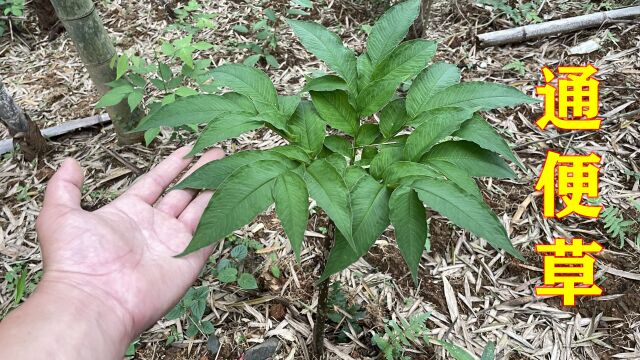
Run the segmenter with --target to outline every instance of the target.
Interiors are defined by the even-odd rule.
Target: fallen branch
[[[109,114],[102,114],[94,116],[80,119],[72,120],[50,128],[43,129],[41,132],[45,138],[50,138],[66,134],[76,130],[96,125],[103,124],[110,122]],[[0,141],[0,155],[12,151],[13,147],[13,140],[11,139]]]
[[[563,19],[556,20],[543,23],[528,25],[515,28],[491,32],[478,35],[478,39],[481,46],[485,47],[525,41],[542,37],[571,32],[588,28],[596,27],[622,20],[640,16],[640,6],[634,6],[625,8],[596,13]]]

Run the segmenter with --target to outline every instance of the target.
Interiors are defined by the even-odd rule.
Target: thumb
[[[78,162],[68,157],[52,177],[49,182],[46,189],[43,205],[43,210],[62,207],[65,208],[75,208],[80,209],[81,195],[81,191],[84,178],[82,170]]]

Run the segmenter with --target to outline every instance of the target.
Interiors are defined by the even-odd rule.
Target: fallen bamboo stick
[[[625,19],[628,19],[640,16],[640,6],[633,6],[624,8],[557,20],[542,23],[523,26],[515,28],[491,32],[478,35],[478,39],[481,46],[485,47],[526,41],[532,39],[580,30],[588,28],[595,27]]]
[[[99,115],[68,121],[54,127],[43,129],[41,132],[45,138],[50,138],[66,134],[76,130],[96,125],[103,124],[110,122],[109,114],[104,113]],[[12,151],[13,147],[13,140],[10,139],[0,141],[0,155]]]

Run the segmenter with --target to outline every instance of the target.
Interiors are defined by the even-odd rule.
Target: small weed
[[[524,63],[520,60],[514,60],[502,67],[503,70],[511,70],[518,73],[520,76],[524,76],[526,72],[526,68]]]
[[[340,326],[338,338],[338,342],[345,342],[349,341],[347,335],[350,331],[349,326],[357,333],[361,333],[362,329],[358,322],[364,319],[364,312],[359,304],[349,305],[347,299],[343,290],[341,282],[335,281],[331,286],[328,303],[330,309],[333,309],[327,313],[329,320]]]
[[[426,325],[426,321],[431,313],[426,314],[419,314],[411,317],[410,322],[402,318],[400,324],[395,320],[389,320],[385,322],[384,330],[384,334],[375,334],[372,339],[374,344],[380,349],[386,360],[392,360],[396,359],[405,360],[411,359],[404,355],[405,347],[413,345],[422,347],[427,345],[429,341],[429,331]]]
[[[496,10],[499,15],[504,15],[511,20],[517,25],[521,25],[525,23],[536,23],[544,21],[538,15],[537,9],[540,4],[536,1],[523,1],[523,3],[513,8],[506,0],[478,0],[478,4],[490,6]]]
[[[248,255],[248,246],[244,244],[238,244],[231,249],[229,258],[225,258],[220,260],[215,268],[211,272],[221,283],[228,284],[236,284],[241,288],[247,290],[257,289],[257,282],[255,278],[252,274],[245,272],[240,272],[239,269]]]
[[[175,23],[168,26],[166,31],[177,30],[181,30],[192,35],[197,33],[205,29],[211,29],[215,28],[215,24],[213,20],[218,14],[202,12],[202,7],[196,0],[190,0],[187,4],[177,8],[174,11],[176,18]]]
[[[173,320],[185,317],[187,322],[187,326],[184,335],[188,338],[193,338],[199,333],[205,336],[212,334],[215,330],[214,325],[209,321],[203,319],[207,305],[208,291],[207,287],[191,287],[186,294],[174,308],[165,315],[165,320]],[[167,339],[167,343],[169,344],[178,340],[177,334],[173,334]]]

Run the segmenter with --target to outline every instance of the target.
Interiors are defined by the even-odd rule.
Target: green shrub
[[[8,20],[0,20],[0,37],[8,30],[10,25],[11,17],[22,17],[24,13],[25,1],[23,0],[0,0],[0,12],[3,16],[8,17]]]

